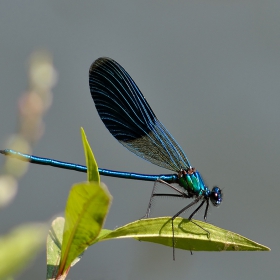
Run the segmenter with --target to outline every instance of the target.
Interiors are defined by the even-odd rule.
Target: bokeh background
[[[208,221],[220,227],[237,232],[271,248],[271,252],[237,252],[215,253],[176,251],[176,261],[172,261],[172,248],[127,239],[100,243],[88,249],[83,258],[70,272],[69,279],[229,279],[277,279],[279,275],[280,244],[279,239],[279,173],[280,151],[279,147],[280,95],[280,4],[279,0],[261,1],[204,0],[186,1],[106,1],[14,1],[2,0],[0,6],[0,131],[0,147],[4,147],[6,138],[16,130],[17,100],[27,86],[27,61],[32,52],[41,48],[48,49],[53,55],[55,66],[59,74],[58,84],[54,89],[53,105],[45,118],[46,126],[44,137],[35,147],[34,154],[71,162],[85,163],[80,136],[80,126],[84,127],[100,167],[112,169],[156,174],[169,172],[142,160],[123,148],[108,132],[98,116],[91,98],[88,85],[88,70],[91,63],[100,56],[108,56],[116,60],[128,71],[140,88],[158,117],[184,149],[190,161],[202,174],[209,186],[217,185],[224,190],[224,202],[218,209],[211,207]],[[86,179],[86,174],[32,165],[26,176],[21,180],[18,194],[13,202],[0,213],[0,234],[4,233],[14,226],[29,221],[46,221],[63,211],[68,193],[72,184]],[[114,198],[105,228],[112,229],[140,218],[145,213],[153,183],[109,178],[102,177],[102,181],[107,184]],[[45,252],[26,270],[17,279],[43,279],[45,275]],[[154,215],[172,215],[183,205],[175,199],[166,199],[156,202]],[[202,212],[196,218],[202,219]]]

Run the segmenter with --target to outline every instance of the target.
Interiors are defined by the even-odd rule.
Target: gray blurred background
[[[100,243],[88,249],[83,258],[70,272],[68,279],[229,279],[278,279],[280,270],[279,265],[280,252],[279,237],[279,173],[280,151],[279,146],[280,92],[280,0],[264,1],[201,0],[189,1],[43,1],[5,1],[0,3],[0,82],[1,86],[0,113],[0,147],[4,147],[6,138],[16,130],[17,99],[27,87],[27,63],[29,55],[35,50],[42,48],[48,49],[54,55],[54,63],[60,77],[54,91],[53,105],[45,118],[46,130],[43,138],[35,147],[34,154],[66,161],[84,164],[84,158],[80,136],[80,126],[84,127],[100,167],[112,169],[156,174],[169,172],[142,160],[125,149],[109,134],[98,115],[91,98],[88,85],[88,70],[91,63],[100,56],[109,56],[121,64],[134,79],[158,117],[184,149],[190,161],[201,173],[209,186],[217,185],[224,190],[224,202],[218,209],[211,207],[208,218],[210,223],[231,230],[270,247],[272,252],[237,252],[215,253],[176,251],[176,261],[172,261],[172,248],[127,239]],[[72,184],[86,179],[86,174],[32,165],[29,172],[21,181],[18,196],[8,207],[1,211],[1,234],[16,225],[30,221],[46,221],[63,211],[68,193]],[[107,184],[114,198],[105,227],[111,229],[138,219],[145,213],[153,183],[107,178],[101,180]],[[185,204],[175,199],[163,199],[156,202],[154,216],[172,215]],[[46,271],[44,252],[18,279],[44,279]],[[203,219],[202,211],[196,218]]]

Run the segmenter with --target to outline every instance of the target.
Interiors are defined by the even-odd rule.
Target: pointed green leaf
[[[108,213],[111,201],[111,196],[108,191],[106,186],[103,183],[99,184],[95,182],[85,182],[83,183],[75,184],[72,188],[69,195],[65,211],[65,224],[63,238],[61,258],[58,275],[62,275],[64,271],[66,271],[75,258],[79,256],[89,245],[93,244],[99,234],[105,219],[107,213]]]
[[[236,233],[223,229],[217,227],[207,223],[195,220],[189,221],[188,219],[176,218],[174,222],[175,248],[193,251],[271,251],[268,247],[257,243]],[[102,231],[102,236],[101,234],[95,242],[117,238],[134,238],[140,241],[144,241],[156,243],[172,247],[173,237],[171,222],[171,217],[160,217],[162,218],[145,219],[136,221],[111,231]]]
[[[47,226],[44,224],[27,224],[18,227],[6,235],[0,237],[0,279],[5,279],[17,273],[25,267],[36,255],[41,248],[43,248],[47,232]]]
[[[93,154],[93,153],[89,144],[85,133],[83,128],[81,128],[82,141],[83,143],[84,151],[86,160],[87,172],[88,181],[92,182],[92,181],[100,183],[100,178],[98,170],[98,166]]]

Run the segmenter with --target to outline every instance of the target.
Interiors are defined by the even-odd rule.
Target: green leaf
[[[110,206],[111,200],[111,196],[108,191],[106,186],[103,183],[99,184],[96,182],[85,182],[83,183],[75,184],[72,188],[69,195],[65,211],[65,223],[63,237],[61,257],[59,268],[58,276],[62,275],[70,266],[74,259],[80,255],[89,245],[93,244],[99,234],[104,222]]]
[[[56,278],[58,271],[60,261],[62,242],[65,219],[62,217],[57,217],[52,223],[47,239],[47,279],[51,280]],[[71,267],[75,265],[81,258],[81,256],[79,256],[71,263]],[[61,280],[65,279],[68,273],[68,270],[66,274],[65,272],[62,276],[60,276],[59,280]]]
[[[47,231],[47,226],[44,224],[26,224],[18,227],[6,235],[0,237],[0,279],[5,279],[14,275],[24,268],[35,257],[38,252],[43,246],[46,237]]]
[[[89,144],[85,133],[83,128],[81,128],[81,133],[82,139],[85,155],[86,160],[87,172],[88,181],[92,182],[92,181],[100,183],[100,178],[98,170],[98,166],[93,153]]]
[[[63,217],[57,217],[52,223],[47,239],[47,279],[55,279],[56,276],[58,271],[58,265],[59,267],[61,253],[62,239],[63,234],[64,224],[65,221]]]
[[[174,222],[175,248],[192,251],[271,251],[268,247],[264,246],[238,234],[215,226],[207,223],[195,220],[189,221],[188,219],[176,218]],[[145,219],[136,221],[111,231],[103,231],[96,241],[103,241],[115,238],[134,238],[140,241],[144,241],[156,243],[172,247],[173,237],[171,222],[171,217],[160,217],[162,218]]]

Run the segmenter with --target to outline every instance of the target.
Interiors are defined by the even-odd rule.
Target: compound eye
[[[221,189],[217,187],[213,187],[213,188],[210,195],[210,199],[213,205],[215,206],[219,206],[221,204],[223,197],[223,195]]]

